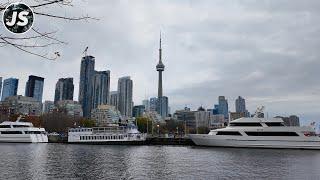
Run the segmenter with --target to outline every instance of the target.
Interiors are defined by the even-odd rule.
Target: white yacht
[[[28,122],[20,122],[21,117],[19,117],[16,122],[6,121],[2,122],[0,125],[0,143],[6,142],[11,143],[47,143],[48,139],[47,134],[44,128],[40,128],[34,127],[32,123]]]
[[[189,136],[196,145],[207,146],[235,147],[258,148],[281,148],[304,149],[320,149],[320,137],[316,135],[315,130],[311,127],[285,126],[281,118],[273,118],[269,119],[263,118],[259,118],[256,116],[252,118],[242,118],[231,121],[227,127],[220,129],[211,130],[208,134],[193,134]]]
[[[77,143],[98,144],[134,144],[132,145],[144,144],[146,140],[146,134],[140,133],[134,125],[130,125],[126,126],[111,126],[105,127],[83,128],[70,128],[68,132],[68,143]]]

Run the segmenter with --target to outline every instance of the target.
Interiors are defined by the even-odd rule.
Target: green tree
[[[198,127],[197,130],[198,134],[208,134],[210,130],[209,129],[208,127]]]
[[[147,133],[147,132],[151,133],[152,129],[152,123],[155,126],[149,118],[145,117],[137,117],[136,120],[138,128],[139,131],[143,133]]]
[[[95,126],[95,121],[90,119],[84,119],[84,118],[80,120],[80,126],[85,127],[86,127],[90,128]]]

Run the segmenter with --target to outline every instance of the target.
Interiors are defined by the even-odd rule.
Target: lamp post
[[[159,126],[160,128],[159,124],[157,124],[158,132],[158,137],[160,137],[160,131]]]
[[[148,131],[148,123],[149,119],[147,119],[147,136],[149,132]]]

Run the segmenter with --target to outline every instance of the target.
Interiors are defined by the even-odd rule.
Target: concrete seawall
[[[146,143],[148,145],[187,145],[185,146],[195,145],[190,138],[169,138],[153,137],[149,137],[151,138],[147,138]]]

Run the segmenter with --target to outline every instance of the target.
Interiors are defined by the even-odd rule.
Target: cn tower
[[[160,99],[163,95],[162,80],[162,70],[163,72],[165,67],[164,64],[162,62],[162,55],[161,40],[161,32],[160,35],[160,40],[159,55],[159,61],[157,65],[156,64],[156,69],[159,73],[158,80],[158,98]]]

